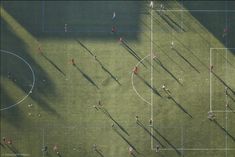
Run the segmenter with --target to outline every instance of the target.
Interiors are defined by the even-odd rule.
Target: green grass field
[[[1,108],[1,120],[0,131],[1,139],[0,156],[35,157],[53,157],[58,156],[52,149],[56,144],[61,157],[126,157],[130,156],[143,157],[235,157],[235,37],[235,1],[229,1],[154,1],[154,9],[149,8],[149,1],[76,1],[61,2],[51,1],[28,1],[16,2],[1,1]],[[210,122],[208,118],[208,111],[212,111],[216,118]],[[4,144],[3,137],[12,140],[12,145]],[[138,75],[131,72],[136,65],[138,69]],[[111,33],[112,25],[117,28],[117,33]],[[128,152],[129,146],[134,149],[133,155]],[[48,146],[48,152],[41,151],[44,146]],[[114,10],[116,14],[116,19],[112,20]],[[160,3],[166,8],[162,12]],[[119,42],[119,37],[123,37],[123,42]],[[97,150],[93,149],[93,144],[97,145]],[[74,58],[75,66],[70,62]],[[165,91],[163,85],[170,91]],[[209,71],[212,64],[214,69]],[[155,152],[158,145],[160,150]],[[228,32],[223,33],[226,27]],[[137,123],[135,116],[139,117]],[[64,30],[67,23],[67,31]]]

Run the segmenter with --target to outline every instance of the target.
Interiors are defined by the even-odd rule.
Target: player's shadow
[[[74,63],[74,67],[83,75],[83,77],[87,80],[94,86],[98,89],[99,89],[99,88],[93,80],[86,74],[75,64]]]
[[[156,88],[151,86],[146,80],[137,73],[138,74],[135,74],[140,80],[144,82],[144,84],[148,86],[153,92],[154,93],[159,96],[162,97],[160,93],[158,92]]]
[[[157,129],[158,128],[156,128],[152,126],[153,129],[161,138],[162,136],[162,140],[163,139],[175,150],[178,155],[181,155],[181,153],[173,144],[160,133]]]
[[[231,106],[229,105],[226,107],[231,110],[232,113],[235,113],[235,112]]]
[[[44,58],[54,67],[64,76],[66,76],[66,75],[56,64],[43,53],[41,53],[42,57]]]
[[[121,84],[115,76],[102,64],[102,62],[95,57],[95,59],[99,64],[104,71],[110,75],[112,79],[116,81],[120,86]]]
[[[165,17],[163,16],[165,15],[161,15],[162,13],[157,12],[157,13],[163,20],[164,21],[166,22],[169,27],[170,25],[170,29],[171,27],[174,31],[179,32],[178,28],[173,24],[172,23],[170,20]],[[163,14],[164,14],[164,13],[163,12]]]
[[[128,145],[132,147],[135,151],[136,152],[139,154],[141,154],[139,152],[134,145],[127,140],[114,126],[113,128],[114,132],[118,134]]]
[[[100,150],[96,149],[95,148],[95,152],[98,154],[99,154],[100,157],[104,157],[104,156]]]
[[[19,151],[18,152],[18,148],[17,150],[13,144],[10,145],[8,144],[6,145],[9,150],[14,154],[15,154],[16,157],[23,157],[23,155],[21,155]]]
[[[141,57],[139,57],[137,53],[129,46],[128,46],[127,42],[123,40],[121,43],[121,46],[124,48],[133,56],[143,65],[144,65],[145,68],[147,66],[141,61]]]
[[[181,58],[193,68],[196,72],[200,73],[200,71],[189,61],[176,49],[174,48],[171,49],[174,50]]]
[[[187,31],[176,22],[168,15],[167,14],[163,14],[163,16],[164,16],[171,21],[174,25],[178,27],[178,29],[183,30],[181,31],[185,32]]]
[[[235,100],[231,94],[227,93],[228,97],[234,102],[235,102]]]
[[[169,99],[173,101],[179,108],[191,118],[192,118],[192,115],[185,109],[184,108],[184,107],[179,104],[171,95],[169,98]]]
[[[94,55],[82,42],[77,39],[75,39],[78,44],[80,44],[80,46],[84,48],[90,55],[94,56]]]
[[[187,49],[188,52],[192,52],[191,53],[204,67],[208,68],[208,66],[199,59],[194,53],[191,49],[190,49],[182,42],[173,34],[172,35],[177,41],[181,43],[184,48]],[[168,28],[163,26],[162,24],[157,18],[153,17],[156,22],[160,24],[159,25],[167,34],[167,32],[171,32]],[[169,57],[166,52],[165,54]],[[158,47],[161,49],[161,48],[159,45]]]
[[[162,67],[174,80],[182,86],[182,83],[174,76],[175,75],[171,73],[162,63],[159,58],[157,58],[153,60]]]
[[[227,83],[224,82],[212,69],[211,72],[220,82],[230,90],[233,94],[234,95],[235,95],[235,91],[229,86],[228,87]]]
[[[115,120],[110,114],[106,108],[102,107],[100,109],[104,115],[105,115],[109,118],[116,124],[117,124],[120,129],[129,136],[129,134],[126,129]]]
[[[213,122],[223,131],[235,142],[235,137],[230,134],[225,128],[218,123],[216,119],[214,119]]]
[[[121,84],[113,74],[105,67],[104,66],[101,62],[101,61],[96,58],[96,56],[95,56],[95,60],[99,63],[102,69],[110,75],[112,79],[114,79],[120,86]],[[88,49],[87,46],[86,46],[80,41],[76,39],[75,40],[90,54],[90,55],[94,56],[94,55],[91,51],[91,50]]]
[[[136,123],[142,128],[155,140],[160,144],[162,148],[166,148],[166,146],[156,137],[146,128],[140,120],[136,120],[138,121]]]

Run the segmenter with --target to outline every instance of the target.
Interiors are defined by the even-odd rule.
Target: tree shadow
[[[51,107],[49,103],[45,100],[48,93],[55,95],[57,95],[56,90],[55,92],[54,84],[48,76],[47,72],[43,69],[40,63],[36,62],[35,58],[30,54],[29,50],[26,50],[27,45],[24,41],[14,34],[10,28],[10,27],[1,17],[1,33],[2,31],[1,37],[4,37],[5,40],[1,41],[1,49],[3,49],[10,52],[20,56],[21,57],[26,61],[27,61],[33,70],[34,72],[35,77],[37,81],[34,86],[32,93],[29,95],[44,111],[53,113],[54,114],[58,116],[60,115]],[[1,76],[5,78],[9,79],[9,73],[11,73],[11,80],[13,80],[15,85],[25,93],[29,92],[32,86],[33,79],[33,75],[29,68],[25,65],[27,64],[23,64],[22,65],[23,61],[17,60],[14,62],[12,60],[15,59],[15,58],[9,58],[8,55],[4,57],[2,51],[1,54]],[[9,62],[6,61],[10,59],[11,59],[11,61]],[[45,80],[46,82],[42,81]]]
[[[179,108],[191,118],[192,118],[192,115],[179,104],[172,96],[170,98]]]
[[[222,43],[227,47],[235,47],[235,37],[234,39],[235,30],[233,29],[235,25],[233,18],[234,16],[234,12],[226,12],[226,10],[229,10],[229,7],[234,7],[235,3],[234,1],[201,1],[196,4],[194,3],[196,2],[184,2],[184,7],[189,10],[189,11],[192,16],[215,37]],[[215,13],[207,12],[195,12],[191,11],[195,6],[200,10],[208,10],[209,5],[211,10],[212,7],[214,11],[215,10],[221,10],[225,12],[213,12]],[[229,31],[225,38],[222,35],[223,31],[226,26],[226,24]],[[230,51],[235,55],[235,51],[234,49]],[[216,22],[215,20],[216,17]],[[227,25],[226,23],[227,20]]]
[[[93,80],[86,74],[75,64],[74,63],[74,67],[83,75],[83,77],[87,80],[94,86],[98,89],[99,89],[99,88]]]
[[[172,48],[181,58],[193,68],[196,72],[200,73],[200,71],[193,65],[192,64],[192,63],[187,60],[179,51],[174,48]]]
[[[142,80],[145,84],[146,85],[157,95],[161,97],[162,97],[160,93],[158,92],[156,88],[151,86],[145,79],[138,74],[135,74],[138,78]]]
[[[174,76],[175,75],[171,73],[162,63],[159,58],[157,58],[153,60],[162,67],[174,80],[178,82],[176,83],[179,83],[182,87],[182,83]]]
[[[140,13],[145,4],[144,2],[124,1],[103,1],[98,2],[92,1],[71,1],[67,2],[63,1],[58,2],[48,1],[36,1],[22,2],[19,4],[16,0],[15,2],[11,1],[11,2],[4,1],[1,4],[13,17],[35,36],[42,38],[49,38],[53,37],[60,38],[65,38],[68,34],[71,38],[75,37],[95,39],[104,40],[109,40],[113,38],[113,35],[110,34],[111,28],[115,21],[118,23],[118,34],[126,36],[131,40],[137,40],[141,31],[140,24]],[[115,10],[117,16],[115,20],[116,21],[112,20],[112,15]],[[64,30],[64,26],[66,23],[68,26],[68,30],[66,33]],[[83,22],[88,20],[88,22]]]

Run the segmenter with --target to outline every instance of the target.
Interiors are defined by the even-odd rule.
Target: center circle
[[[11,108],[19,104],[25,100],[32,92],[35,84],[35,75],[33,70],[29,63],[24,59],[18,55],[14,53],[4,50],[0,50],[1,54],[1,75],[4,75],[0,77],[5,77],[10,80],[20,88],[25,88],[25,86],[29,87],[28,89],[24,91],[27,94],[17,101],[15,102],[17,103],[4,104],[4,106],[1,104],[0,112]],[[28,77],[21,73],[21,71],[18,71],[18,67],[25,66],[29,69],[32,76],[32,80],[28,80]],[[3,56],[5,55],[9,55],[14,57],[15,58],[10,60]],[[23,68],[22,71],[23,69],[26,73],[27,68]],[[20,62],[16,61],[19,60],[20,60]],[[2,93],[4,92],[2,91],[1,91]],[[20,72],[20,76],[19,74]]]

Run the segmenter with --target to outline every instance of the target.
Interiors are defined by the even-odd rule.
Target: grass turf
[[[222,38],[223,30],[226,24],[226,12],[215,12],[211,13],[203,12],[196,13],[184,12],[166,12],[164,16],[155,11],[152,12],[153,26],[153,52],[158,56],[153,62],[153,89],[151,89],[151,61],[149,56],[139,66],[140,71],[138,76],[134,76],[134,87],[149,104],[141,100],[133,90],[131,75],[132,68],[139,62],[139,58],[143,58],[151,53],[150,29],[151,13],[147,2],[108,2],[59,2],[55,4],[51,2],[1,2],[1,49],[18,54],[28,62],[35,71],[36,82],[32,94],[20,104],[8,110],[1,111],[1,137],[11,137],[17,152],[32,156],[43,156],[41,150],[43,145],[47,145],[49,149],[48,156],[56,156],[52,149],[56,143],[62,156],[114,156],[128,156],[128,149],[130,145],[138,151],[137,156],[188,156],[197,157],[224,156],[233,157],[235,146],[234,142],[235,130],[233,124],[235,113],[216,113],[216,122],[210,122],[207,118],[207,113],[210,108],[210,80],[212,89],[211,96],[214,111],[226,111],[225,103],[229,102],[229,107],[234,108],[234,95],[229,89],[229,95],[226,99],[224,92],[224,85],[218,78],[222,79],[231,89],[235,89],[234,76],[234,54],[232,49],[224,50],[213,49],[210,56],[210,48],[234,45],[233,38],[234,12],[227,13],[229,21],[228,26],[232,31],[226,38]],[[22,61],[11,55],[1,52],[1,108],[6,107],[19,101],[30,89],[32,82],[32,75],[29,69]],[[197,3],[197,8],[208,6],[202,9],[224,9],[224,3],[218,1],[212,4]],[[182,9],[178,2],[168,1],[163,4],[170,9]],[[164,83],[171,92],[170,100],[161,88]],[[93,105],[97,105],[100,99],[106,111],[94,109]],[[158,154],[151,147],[155,148],[159,141],[163,146]],[[213,63],[216,76],[209,72],[210,59]],[[2,156],[13,152],[7,148],[1,147]],[[117,41],[120,36],[124,39],[129,48],[123,46]],[[118,30],[116,34],[110,34],[112,25],[117,25]],[[195,3],[186,2],[187,9],[195,9]],[[112,11],[116,11],[117,17],[115,21],[111,21]],[[7,78],[7,72],[11,72],[16,81]],[[151,115],[153,119],[153,130],[148,126]],[[93,143],[98,145],[98,152],[92,150]],[[136,124],[135,118],[138,114],[141,125]],[[64,23],[68,24],[68,32],[64,33]],[[43,55],[38,52],[38,46],[42,47]],[[71,58],[75,59],[76,67],[71,64]],[[170,42],[174,41],[174,50],[170,46]],[[100,14],[94,11],[94,8],[98,8]],[[115,130],[110,126],[115,123]],[[232,150],[225,151],[226,147]],[[155,137],[149,136],[150,132]],[[27,106],[33,104],[32,108]],[[157,4],[155,10],[159,8]],[[132,53],[137,53],[137,57]],[[153,96],[151,101],[151,91]]]

